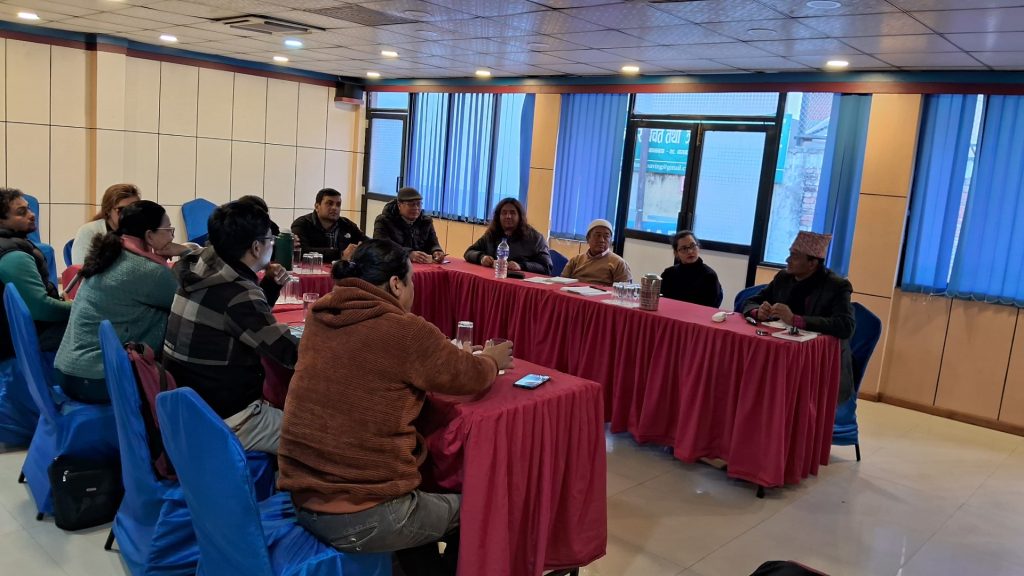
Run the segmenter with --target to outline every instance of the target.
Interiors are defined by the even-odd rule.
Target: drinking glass
[[[630,284],[630,302],[633,307],[639,307],[640,299],[641,288],[640,284],[633,283],[635,284]]]
[[[302,295],[303,306],[304,316],[308,314],[309,307],[320,298],[320,294],[315,292],[309,292]]]
[[[473,339],[473,322],[469,321],[460,321],[457,326],[456,341],[458,346],[462,349],[468,351],[472,351]]]
[[[301,272],[302,260],[302,253],[300,247],[294,247],[292,257],[292,269],[297,273]]]
[[[618,304],[623,302],[624,296],[624,282],[614,282],[613,285],[613,303]]]
[[[282,288],[281,295],[281,303],[286,304],[295,304],[300,302],[299,294],[300,288],[300,281],[299,277],[291,273]]]
[[[305,253],[302,258],[302,273],[310,273],[312,268],[312,263],[313,253]]]

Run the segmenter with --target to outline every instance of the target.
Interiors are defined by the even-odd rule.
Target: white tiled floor
[[[745,576],[766,559],[794,559],[834,575],[1024,575],[1024,439],[887,405],[862,402],[860,408],[863,462],[855,463],[852,448],[834,447],[832,464],[799,486],[770,491],[763,501],[755,498],[752,486],[727,479],[723,473],[706,465],[687,465],[674,460],[665,450],[638,446],[626,435],[608,436],[608,554],[581,572],[588,576]],[[73,534],[58,530],[49,519],[38,523],[25,488],[15,483],[24,452],[0,453],[0,574],[109,575],[124,571],[117,555],[102,550],[106,527]]]

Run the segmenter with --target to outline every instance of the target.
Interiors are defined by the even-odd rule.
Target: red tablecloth
[[[518,360],[514,368],[496,381],[493,387],[479,398],[429,394],[418,427],[424,435],[430,456],[423,467],[424,487],[462,493],[459,575],[538,576],[545,570],[583,566],[604,555],[607,537],[606,506],[606,471],[602,395],[600,384]],[[270,402],[283,401],[290,373],[268,363],[267,382],[263,391]],[[516,389],[511,383],[530,372],[551,375],[551,380],[535,390]],[[275,307],[277,320],[289,323],[301,322],[304,314],[299,306]]]
[[[604,555],[607,537],[606,502],[606,470],[601,385],[518,360],[514,369],[498,379],[490,391],[480,399],[430,395],[420,422],[430,454],[424,468],[425,485],[462,493],[459,575],[538,576],[546,569],[569,568],[588,564]],[[528,373],[550,374],[552,379],[535,390],[517,389],[511,383]]]
[[[678,459],[691,462],[703,457],[726,459],[729,475],[767,487],[797,483],[828,462],[838,385],[840,353],[838,340],[828,336],[800,344],[754,334],[755,329],[736,314],[720,324],[710,322],[714,309],[663,299],[656,313],[605,304],[609,297],[584,297],[562,292],[559,286],[543,286],[512,279],[496,280],[492,270],[454,260],[448,265],[416,265],[416,311],[452,337],[457,320],[474,321],[476,342],[497,336],[513,339],[516,357],[604,384],[605,415],[615,432],[628,431],[639,441],[670,445]]]

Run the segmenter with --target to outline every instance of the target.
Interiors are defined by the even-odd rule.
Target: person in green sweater
[[[0,297],[8,284],[14,285],[23,299],[36,325],[42,351],[54,351],[59,346],[72,305],[62,300],[56,288],[49,280],[49,274],[46,261],[39,248],[28,239],[27,235],[36,230],[36,215],[32,212],[24,195],[20,190],[9,188],[0,188]],[[5,308],[0,307],[0,361],[13,357],[14,353]]]
[[[89,403],[109,403],[98,333],[99,325],[105,318],[111,322],[122,342],[132,341],[149,345],[155,351],[161,351],[168,316],[178,284],[167,264],[167,258],[191,252],[191,248],[174,242],[174,230],[163,207],[153,201],[139,201],[122,209],[118,230],[94,238],[81,269],[83,283],[76,295],[65,335],[56,356],[57,379],[65,393],[72,399]]]

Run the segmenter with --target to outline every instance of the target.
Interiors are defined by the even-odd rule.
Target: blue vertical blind
[[[829,169],[823,170],[816,202],[812,231],[822,233],[831,233],[833,237],[829,248],[828,267],[844,277],[848,274],[866,144],[871,95],[836,94],[833,99],[832,121],[836,123],[829,131],[823,163]]]
[[[585,238],[586,226],[595,218],[615,219],[628,109],[628,94],[570,94],[562,97],[552,200],[552,236],[580,239]]]
[[[907,291],[945,294],[952,266],[953,251],[960,224],[960,212],[970,156],[972,133],[976,120],[978,95],[947,94],[925,96],[911,198],[901,289]]]
[[[1024,307],[1024,135],[1024,96],[988,96],[980,144],[968,193],[959,240],[955,248],[954,259],[947,292],[951,296]]]
[[[412,118],[412,128],[407,183],[423,194],[425,210],[448,219],[486,220],[492,207],[502,197],[524,198],[529,174],[529,158],[532,139],[533,95],[514,94],[497,96],[492,94],[443,94],[425,93],[416,95]]]

